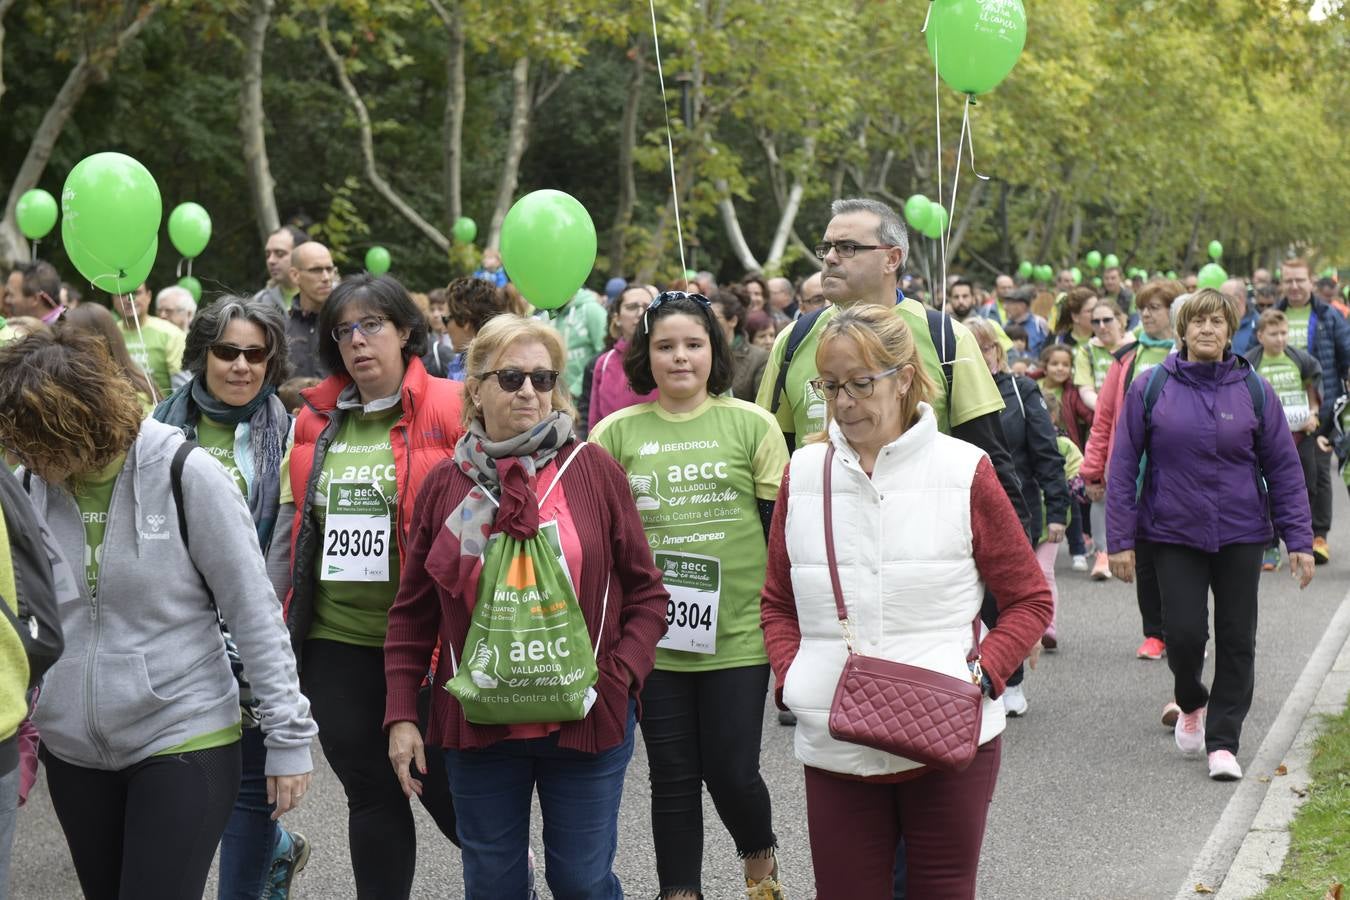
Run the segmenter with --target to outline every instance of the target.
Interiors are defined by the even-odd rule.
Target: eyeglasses
[[[813,308],[819,306],[824,306],[827,302],[823,295],[818,294],[810,297],[804,297],[799,300],[799,308]]]
[[[517,367],[485,372],[479,377],[485,379],[495,376],[500,388],[507,393],[515,393],[522,389],[527,377],[535,391],[540,393],[551,392],[555,387],[559,373],[555,370],[537,369],[527,373]]]
[[[359,330],[365,337],[371,337],[379,333],[383,329],[385,321],[391,321],[387,316],[366,317],[354,323],[336,325],[330,332],[335,342],[342,343],[350,340],[354,330]]]
[[[893,367],[875,375],[858,377],[845,382],[838,382],[826,379],[815,379],[809,382],[815,391],[828,400],[835,400],[841,388],[851,397],[859,400],[868,398],[873,394],[876,382],[891,376],[899,371],[899,367]]]
[[[270,350],[265,347],[240,347],[225,343],[216,343],[209,346],[210,353],[221,362],[234,363],[241,354],[249,364],[260,364],[266,362],[272,355]]]
[[[1117,319],[1113,316],[1108,318],[1094,318],[1090,319],[1090,324],[1093,326],[1103,326],[1116,323]]]
[[[832,248],[840,258],[852,258],[859,250],[895,249],[895,245],[865,245],[849,240],[840,241],[821,241],[814,246],[814,253],[817,258],[823,260],[828,254]]]
[[[303,269],[302,271],[308,274],[317,276],[330,275],[334,274],[338,271],[336,266],[317,266]]]

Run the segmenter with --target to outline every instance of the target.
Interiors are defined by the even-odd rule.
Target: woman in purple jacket
[[[1236,758],[1241,728],[1253,696],[1257,593],[1264,547],[1270,543],[1272,521],[1289,549],[1292,575],[1306,588],[1314,572],[1310,511],[1299,460],[1276,395],[1243,358],[1232,355],[1230,340],[1238,325],[1236,312],[1220,292],[1205,288],[1186,300],[1177,317],[1180,351],[1131,384],[1120,415],[1108,472],[1107,519],[1111,572],[1125,582],[1133,580],[1136,545],[1147,543],[1153,552],[1162,595],[1163,625],[1176,699],[1182,710],[1174,730],[1177,747],[1190,756],[1207,750],[1211,779],[1240,780],[1242,772]],[[1212,687],[1207,691],[1202,679],[1208,628],[1208,594],[1215,595],[1216,666]]]

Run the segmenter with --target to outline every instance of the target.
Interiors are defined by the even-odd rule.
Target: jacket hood
[[[1247,370],[1252,368],[1251,363],[1243,357],[1234,355],[1230,351],[1223,359],[1215,363],[1197,362],[1182,359],[1180,354],[1169,354],[1161,364],[1167,369],[1170,374],[1197,388],[1214,387],[1240,382],[1245,379]]]

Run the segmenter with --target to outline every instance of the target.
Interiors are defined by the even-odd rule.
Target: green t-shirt
[[[1147,346],[1139,343],[1134,360],[1134,374],[1135,378],[1157,365],[1161,364],[1172,351],[1172,346]]]
[[[134,322],[122,321],[119,326],[131,358],[145,371],[164,399],[171,391],[171,377],[181,371],[185,340],[184,332],[172,324],[158,317],[146,317],[141,319],[139,332]]]
[[[948,411],[945,379],[937,349],[932,342],[924,306],[909,297],[895,308],[911,329],[924,367],[935,387],[934,394],[929,400],[937,417],[938,426],[945,434],[954,425],[959,425],[983,415],[1003,410],[1002,397],[983,358],[974,336],[960,323],[952,321],[956,342],[956,358],[953,365],[952,409]],[[799,446],[808,435],[825,430],[825,400],[808,383],[818,377],[815,360],[820,334],[827,322],[837,313],[838,307],[830,306],[818,317],[811,330],[796,350],[788,368],[788,375],[775,417],[783,433],[794,433]],[[768,360],[756,399],[757,405],[771,409],[774,388],[792,329],[790,325],[778,335]]]
[[[215,421],[203,415],[197,424],[197,440],[202,448],[225,467],[244,496],[248,496],[248,486],[237,462],[235,443],[235,428]]]
[[[103,541],[106,531],[109,509],[117,478],[125,461],[125,454],[121,454],[106,467],[71,484],[72,492],[80,511],[85,533],[84,566],[87,588],[91,597],[96,596]]]
[[[388,611],[398,590],[399,575],[397,536],[397,484],[390,432],[401,416],[401,405],[375,413],[348,411],[323,460],[312,506],[323,541],[315,563],[316,591],[314,624],[309,636],[363,646],[382,646],[386,632]]]
[[[1101,389],[1111,365],[1115,360],[1113,352],[1090,341],[1078,345],[1075,349],[1073,372],[1073,383],[1079,387],[1088,387],[1097,391]]]
[[[188,753],[227,746],[237,742],[241,739],[241,723],[237,722],[232,725],[201,735],[197,736],[175,746],[160,751],[154,756],[164,756]]]
[[[1290,429],[1299,432],[1307,423],[1311,411],[1307,392],[1297,363],[1287,355],[1282,353],[1274,357],[1264,353],[1257,371],[1272,387],[1279,400]]]
[[[667,613],[669,631],[658,645],[655,668],[673,671],[704,671],[763,663],[767,660],[760,623],[760,600],[768,555],[756,499],[775,500],[788,457],[778,426],[767,412],[747,402],[723,396],[713,397],[689,413],[671,414],[652,402],[626,408],[602,420],[591,433],[591,440],[605,448],[625,469],[656,563],[672,596]]]
[[[1288,306],[1284,311],[1288,326],[1288,336],[1287,345],[1311,353],[1312,349],[1309,345],[1309,321],[1312,307],[1310,303],[1300,307]]]

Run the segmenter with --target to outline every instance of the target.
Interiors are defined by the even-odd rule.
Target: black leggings
[[[1264,544],[1260,543],[1234,544],[1221,547],[1216,554],[1178,545],[1153,542],[1151,546],[1161,592],[1164,632],[1168,663],[1174,676],[1176,703],[1188,713],[1207,705],[1206,751],[1225,749],[1237,754],[1243,722],[1251,704],[1254,690],[1254,662],[1257,621],[1257,598]],[[1212,687],[1207,690],[1203,682],[1204,655],[1209,633],[1209,596],[1211,588],[1215,599],[1214,612],[1216,660]]]
[[[236,742],[228,746],[180,754],[151,757],[124,770],[112,771],[83,768],[58,759],[43,746],[39,754],[45,765],[53,807],[64,832],[84,895],[89,900],[178,900],[201,897],[216,848],[232,810],[241,775],[240,744]]]
[[[681,890],[700,891],[703,851],[702,787],[704,783],[742,858],[761,854],[776,847],[769,793],[760,773],[760,750],[764,700],[770,668],[765,664],[702,672],[652,671],[643,686],[641,730],[648,756],[652,798],[652,825],[660,887],[663,894]]]
[[[303,644],[301,677],[303,693],[309,698],[324,754],[345,790],[349,808],[348,839],[358,898],[368,900],[409,897],[416,866],[416,831],[412,812],[388,759],[388,739],[383,727],[386,694],[383,649],[312,638]],[[454,814],[445,766],[439,748],[426,747],[427,774],[412,773],[424,785],[420,801],[444,835],[457,844]],[[422,728],[425,732],[425,706],[429,691],[425,688],[419,706]]]

